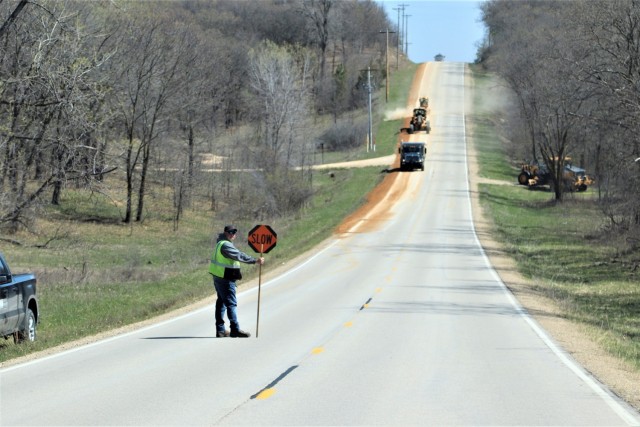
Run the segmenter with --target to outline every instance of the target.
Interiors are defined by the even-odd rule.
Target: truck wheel
[[[14,336],[14,340],[16,344],[26,341],[33,342],[36,338],[36,319],[34,314],[31,309],[27,309],[25,322],[24,323],[24,328],[16,334]]]

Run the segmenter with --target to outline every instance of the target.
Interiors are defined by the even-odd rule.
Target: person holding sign
[[[264,265],[264,257],[255,258],[240,251],[234,246],[233,242],[237,235],[237,228],[232,225],[225,225],[223,233],[219,234],[216,246],[211,258],[209,272],[212,276],[217,295],[215,310],[216,328],[216,337],[249,337],[250,333],[241,330],[238,322],[236,310],[237,306],[236,289],[236,281],[241,279],[240,263]],[[229,319],[230,325],[230,331],[226,331],[224,318],[225,310]]]

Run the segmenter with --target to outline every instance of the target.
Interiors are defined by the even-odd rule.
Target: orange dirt
[[[377,225],[389,217],[389,212],[395,202],[400,199],[407,186],[408,175],[397,173],[400,163],[400,159],[397,153],[396,157],[390,169],[387,173],[382,182],[378,185],[367,195],[365,204],[350,215],[337,227],[336,232],[339,234],[350,232],[359,222],[360,224],[358,231],[364,232],[376,230]],[[417,95],[412,95],[419,93],[422,78],[427,63],[421,63],[414,77],[408,101],[408,106],[413,107],[417,101]],[[403,123],[403,127],[408,127],[410,118],[406,117]],[[401,139],[400,134],[398,134],[397,143],[399,146]]]
[[[584,326],[570,322],[558,303],[540,294],[531,283],[519,274],[515,261],[506,255],[501,246],[491,236],[492,224],[480,207],[479,199],[478,184],[487,181],[478,178],[478,168],[474,143],[468,143],[468,158],[469,176],[475,228],[479,239],[493,266],[501,279],[521,304],[538,323],[570,354],[583,366],[614,392],[634,407],[640,410],[640,373],[625,362],[607,353],[598,342],[598,338],[591,336]],[[366,203],[343,221],[337,229],[337,233],[353,232],[357,226],[357,231],[374,231],[381,222],[387,220],[393,203],[399,199],[407,187],[407,174],[389,172],[382,182],[368,194]],[[421,64],[412,83],[411,94],[419,94],[420,84],[426,64]],[[473,140],[474,127],[468,122],[467,138]],[[417,96],[410,95],[408,105],[412,107],[417,101]],[[472,85],[472,80],[466,71],[465,85]],[[397,154],[393,167],[396,171],[400,162]],[[408,117],[403,126],[408,126]],[[467,97],[473,91],[467,90]]]
[[[557,303],[540,295],[531,283],[518,274],[514,261],[506,255],[499,244],[492,239],[490,222],[483,213],[479,203],[476,156],[473,144],[468,144],[469,175],[475,226],[480,241],[491,262],[503,281],[522,305],[558,343],[609,388],[636,408],[640,410],[640,374],[623,361],[612,356],[604,351],[595,338],[589,336],[582,326],[574,324],[567,320],[562,310]],[[388,218],[392,204],[399,199],[406,186],[406,174],[389,172],[380,184],[367,195],[367,202],[345,220],[336,229],[337,234],[349,232],[360,222],[363,231],[374,230],[380,222]],[[213,296],[197,303],[149,320],[110,331],[26,356],[0,363],[0,367],[17,364],[120,334],[212,304],[216,300]],[[317,247],[275,268],[264,275],[263,280],[278,276],[311,256],[333,239],[332,237]],[[421,64],[412,83],[411,94],[418,94],[426,64]],[[257,278],[242,284],[243,289],[257,286]],[[399,166],[399,158],[397,154],[391,169],[397,170]],[[414,105],[418,97],[410,95],[408,102],[410,106]],[[467,138],[473,139],[473,128],[468,126]],[[467,77],[464,84],[468,84],[472,80]],[[408,126],[408,117],[403,126]]]

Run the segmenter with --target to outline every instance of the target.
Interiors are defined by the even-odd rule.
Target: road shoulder
[[[640,411],[640,373],[635,371],[628,363],[613,356],[604,350],[582,325],[569,321],[562,309],[556,302],[535,291],[531,283],[519,274],[515,262],[507,256],[499,243],[491,237],[492,224],[484,213],[479,200],[479,183],[477,159],[473,142],[474,130],[472,124],[467,120],[466,127],[467,151],[470,189],[474,222],[477,235],[491,263],[503,282],[529,314],[538,322],[557,344],[567,352],[588,371],[612,391]],[[465,76],[467,98],[472,95],[473,85],[470,71],[467,65]],[[473,105],[469,101],[465,105]]]

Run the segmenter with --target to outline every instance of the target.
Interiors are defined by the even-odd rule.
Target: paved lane
[[[347,233],[337,236],[309,259],[263,286],[259,339],[216,339],[211,306],[168,322],[56,356],[0,371],[0,424],[9,425],[467,425],[639,425],[638,415],[604,389],[561,351],[517,305],[490,266],[476,238],[470,209],[465,146],[463,63],[429,63],[420,95],[430,96],[433,134],[415,134],[410,138],[428,140],[429,150],[425,172],[402,173],[398,180],[402,195],[389,211],[375,211]],[[240,294],[240,317],[243,327],[254,332],[257,294],[255,289]]]

